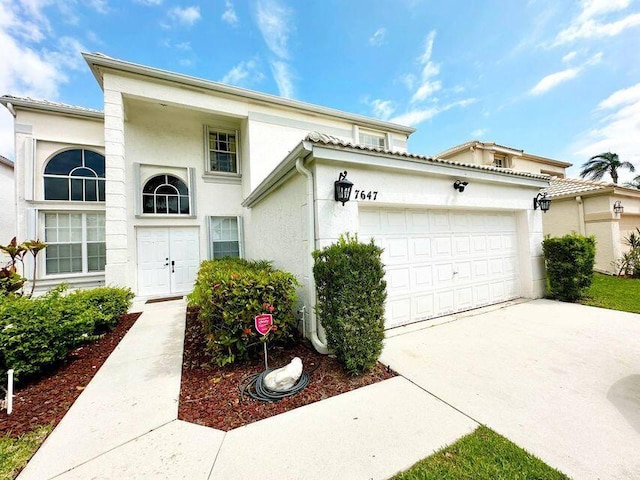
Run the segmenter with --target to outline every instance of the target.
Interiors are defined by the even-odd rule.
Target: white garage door
[[[385,265],[388,296],[386,306],[386,329],[414,322],[501,302],[518,297],[519,291],[516,216],[509,212],[480,212],[445,210],[381,209],[363,209],[359,212],[361,241],[373,237],[377,245],[384,248],[383,261]]]

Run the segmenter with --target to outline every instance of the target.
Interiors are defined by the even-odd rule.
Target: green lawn
[[[14,479],[45,439],[51,430],[51,426],[42,426],[33,431],[18,438],[13,438],[7,435],[0,436],[0,480],[9,480]]]
[[[408,470],[397,475],[393,480],[533,480],[545,480],[568,479],[569,477],[550,467],[538,459],[500,435],[485,427],[481,426],[472,433],[462,438],[453,444],[420,461]]]
[[[611,276],[596,273],[593,277],[593,281],[587,297],[581,300],[580,303],[587,305],[635,313],[640,313],[640,279],[634,279]]]

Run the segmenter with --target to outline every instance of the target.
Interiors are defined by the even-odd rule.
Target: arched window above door
[[[162,174],[151,177],[144,185],[142,193],[142,213],[147,214],[173,214],[190,215],[190,201],[189,190],[185,182],[175,176],[166,174]]]

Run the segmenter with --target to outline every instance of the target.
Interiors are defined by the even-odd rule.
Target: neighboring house
[[[387,328],[520,297],[540,297],[544,290],[541,211],[533,209],[532,198],[548,184],[548,176],[407,154],[407,141],[413,128],[139,65],[96,54],[83,55],[104,93],[104,113],[54,103],[4,96],[0,100],[16,117],[16,170],[18,177],[18,233],[25,237],[41,237],[49,244],[37,275],[47,284],[64,281],[80,286],[101,283],[129,286],[140,298],[189,293],[201,260],[231,255],[273,260],[275,266],[293,272],[301,283],[300,302],[306,312],[305,331],[319,350],[324,350],[324,334],[315,317],[311,251],[334,242],[343,232],[358,233],[362,241],[372,237],[382,248],[388,285]],[[336,202],[333,184],[344,171],[354,184],[350,202]]]
[[[596,255],[595,270],[614,274],[618,272],[613,264],[629,247],[624,244],[624,239],[637,228],[640,228],[640,190],[621,186],[611,183],[572,179],[557,179],[553,178],[548,189],[544,190],[552,197],[551,209],[543,216],[544,235],[560,236],[573,232],[588,236],[593,235],[596,239]],[[615,212],[622,207],[623,212]]]
[[[0,244],[6,245],[16,234],[16,205],[14,193],[14,163],[0,154]]]
[[[521,150],[491,142],[484,142],[473,140],[456,146],[437,154],[436,158],[446,159],[461,162],[482,165],[491,165],[495,167],[527,172],[544,174],[561,178],[565,178],[565,169],[573,164],[527,153]]]

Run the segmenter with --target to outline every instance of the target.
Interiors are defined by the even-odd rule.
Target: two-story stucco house
[[[300,300],[305,312],[305,332],[322,351],[325,338],[315,319],[311,252],[336,240],[342,233],[358,233],[361,239],[372,238],[383,247],[388,285],[387,328],[520,297],[540,297],[544,290],[544,274],[541,256],[542,224],[540,210],[533,210],[532,199],[548,182],[547,175],[410,154],[406,147],[413,128],[118,60],[98,54],[83,55],[104,93],[104,112],[43,101],[5,96],[0,101],[15,115],[18,234],[20,238],[40,237],[49,244],[38,272],[43,287],[63,280],[79,286],[105,283],[129,286],[140,298],[189,293],[201,260],[230,255],[272,260],[275,266],[293,272],[301,282]],[[336,202],[334,183],[345,170],[353,186],[349,202]]]

